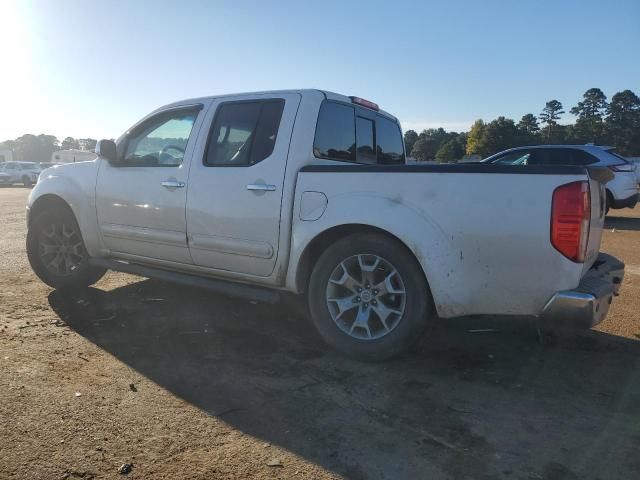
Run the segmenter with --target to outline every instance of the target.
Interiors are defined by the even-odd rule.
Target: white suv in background
[[[33,162],[6,162],[0,166],[0,171],[8,175],[1,175],[0,182],[4,184],[10,184],[21,183],[28,187],[29,187],[37,183],[40,172],[41,174],[41,169],[37,163]]]
[[[483,160],[482,163],[487,163],[509,165],[575,165],[604,166],[609,168],[614,174],[614,179],[606,184],[607,209],[634,208],[639,199],[639,186],[636,174],[637,166],[614,152],[614,147],[590,145],[540,145],[519,147],[500,152]]]

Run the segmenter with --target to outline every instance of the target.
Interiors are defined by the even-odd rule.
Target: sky
[[[217,94],[289,88],[319,88],[370,99],[400,119],[404,130],[437,127],[459,131],[468,129],[474,119],[490,120],[500,115],[518,119],[526,113],[538,114],[549,99],[559,99],[568,111],[589,87],[600,87],[609,98],[616,92],[628,88],[640,95],[640,0],[416,1],[295,1],[33,0],[0,0],[0,142],[26,133],[113,139],[154,108],[180,99]],[[567,113],[565,123],[574,118]]]

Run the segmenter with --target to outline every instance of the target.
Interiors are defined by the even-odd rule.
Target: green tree
[[[80,145],[78,141],[72,137],[67,137],[62,141],[61,148],[62,150],[79,149],[80,149]]]
[[[518,146],[534,145],[539,143],[539,136],[540,128],[536,116],[530,113],[523,116],[516,126],[518,131],[518,138],[516,142]]]
[[[438,150],[438,146],[435,140],[426,136],[421,136],[415,143],[412,150],[411,155],[414,158],[419,161],[425,161],[434,159],[437,151]]]
[[[60,148],[56,136],[40,134],[42,135],[25,134],[14,141],[13,143],[17,158],[24,161],[32,161],[39,162],[50,161],[52,153]]]
[[[464,154],[464,148],[463,144],[459,140],[459,135],[456,134],[456,137],[449,140],[442,144],[438,150],[435,157],[436,161],[440,163],[447,163],[456,161],[460,159]]]
[[[410,129],[406,131],[404,135],[405,149],[405,150],[408,156],[412,150],[415,143],[418,139],[418,135],[416,131]]]
[[[436,152],[445,142],[446,142],[452,138],[452,132],[447,132],[442,128],[432,129],[426,129],[421,132],[420,136],[428,139],[434,142]]]
[[[632,91],[628,89],[614,94],[608,106],[606,121],[606,129],[610,137],[613,144],[621,154],[629,156],[640,155],[640,98]]]
[[[540,129],[536,116],[530,113],[524,115],[518,123],[517,127],[520,132],[524,134],[529,136],[533,136],[537,135]]]
[[[592,88],[583,93],[583,101],[579,102],[575,107],[571,108],[570,112],[578,117],[575,126],[577,137],[589,142],[597,143],[603,140],[604,130],[604,126],[603,119],[607,109],[606,95],[598,88]]]
[[[473,124],[467,136],[466,147],[466,153],[469,155],[478,154],[482,155],[482,152],[480,150],[480,144],[486,125],[482,119],[477,119]]]
[[[540,121],[545,125],[544,130],[544,135],[547,142],[551,143],[557,130],[557,120],[559,120],[561,115],[565,113],[563,109],[562,103],[554,99],[546,103],[544,108],[539,116]]]
[[[488,123],[484,129],[480,144],[480,151],[483,156],[487,156],[518,145],[518,130],[513,120],[501,116],[496,119]]]

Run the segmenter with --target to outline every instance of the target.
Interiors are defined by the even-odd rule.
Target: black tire
[[[338,241],[326,249],[315,264],[311,275],[308,293],[309,310],[313,323],[324,340],[330,345],[346,355],[368,361],[381,361],[398,355],[406,351],[419,339],[429,323],[435,316],[430,292],[421,267],[407,248],[396,240],[381,234],[364,233],[351,235]],[[329,305],[330,281],[340,265],[359,255],[378,257],[398,272],[404,287],[404,309],[401,315],[396,315],[395,326],[380,338],[359,339],[344,331],[337,323],[342,323],[342,317],[334,321]],[[382,324],[376,310],[372,321]],[[380,268],[382,277],[386,275],[384,268]],[[367,326],[366,335],[372,336]],[[363,300],[358,296],[353,302]],[[378,297],[382,303],[383,297]],[[371,320],[370,316],[367,325]]]
[[[70,210],[58,207],[40,212],[30,223],[27,235],[26,248],[29,261],[34,272],[46,284],[57,289],[69,289],[86,287],[95,283],[105,274],[107,270],[89,265],[89,256],[87,252],[75,217]],[[75,265],[70,267],[68,272],[61,272],[47,266],[44,252],[46,247],[42,245],[41,241],[48,241],[52,236],[47,236],[47,232],[51,232],[52,227],[54,234],[62,231],[73,239],[75,246],[73,253]]]
[[[30,187],[33,185],[30,178],[27,176],[23,176],[22,178],[22,182],[25,187]]]
[[[605,216],[608,214],[610,209],[613,204],[613,197],[610,191],[608,189],[606,192],[606,198],[605,203],[606,201],[605,210]]]

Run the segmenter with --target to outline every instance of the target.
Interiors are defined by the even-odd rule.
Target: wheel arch
[[[295,282],[296,292],[305,293],[312,270],[321,254],[328,246],[345,237],[353,234],[370,233],[379,234],[399,242],[418,265],[430,290],[429,284],[429,280],[419,259],[409,246],[400,238],[387,230],[371,225],[356,223],[351,223],[333,226],[319,233],[306,245],[299,259],[295,277]]]
[[[28,226],[30,226],[34,218],[42,212],[50,208],[58,208],[65,209],[75,216],[77,222],[77,217],[68,203],[61,197],[55,194],[47,193],[37,198],[31,206],[29,210],[28,221]]]

